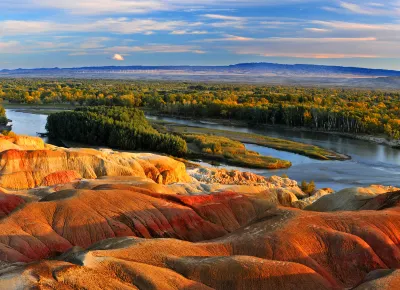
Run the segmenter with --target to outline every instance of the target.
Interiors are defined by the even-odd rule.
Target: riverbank
[[[303,180],[314,180],[318,188],[328,187],[337,190],[357,186],[367,187],[372,184],[378,184],[400,187],[399,173],[400,169],[400,150],[388,146],[356,139],[338,136],[331,134],[325,134],[271,128],[267,129],[260,129],[243,126],[232,127],[219,125],[215,122],[204,120],[204,124],[182,120],[178,120],[170,118],[158,118],[162,120],[195,126],[205,127],[229,131],[271,136],[280,139],[284,139],[313,145],[351,156],[352,160],[344,161],[321,161],[297,154],[256,145],[245,143],[247,149],[267,156],[271,156],[292,162],[292,167],[287,169],[275,170],[249,169],[238,168],[221,164],[224,167],[252,172],[267,177],[274,175],[286,175],[299,182]],[[47,119],[46,115],[23,113],[8,109],[7,114],[9,118],[13,120],[13,132],[18,134],[36,136],[36,132],[44,132]],[[44,140],[58,146],[64,146],[46,138]],[[200,164],[202,160],[194,160]],[[203,166],[211,166],[208,162]]]
[[[61,112],[75,109],[78,106],[75,106],[67,104],[41,104],[39,105],[25,104],[24,104],[2,103],[2,106],[6,109],[13,110],[19,112],[34,114],[39,115],[49,115],[53,113]]]
[[[183,137],[189,133],[196,134],[211,135],[228,138],[238,142],[257,145],[271,148],[282,151],[290,152],[305,156],[319,160],[337,160],[342,161],[351,159],[351,157],[344,154],[342,154],[316,146],[282,139],[265,136],[254,134],[221,130],[201,127],[183,125],[170,122],[153,121],[152,122],[156,128],[160,131],[168,132],[182,135]]]
[[[252,124],[253,128],[262,129],[267,129],[271,128],[276,129],[280,129],[290,131],[296,131],[318,133],[323,134],[334,135],[354,139],[360,140],[367,141],[372,143],[386,145],[395,148],[400,148],[400,140],[389,140],[384,136],[376,136],[365,134],[343,133],[345,132],[331,131],[317,130],[304,127],[293,127],[282,125],[255,124]],[[200,124],[218,125],[236,127],[249,127],[248,123],[243,121],[222,119],[204,118],[200,119],[189,117],[180,116],[158,113],[154,111],[144,109],[146,115],[153,117],[173,118],[175,119],[192,121],[202,123]]]
[[[281,125],[276,125],[254,124],[254,128],[266,129],[271,128],[297,131],[327,134],[339,136],[371,142],[377,144],[381,144],[396,148],[400,148],[400,140],[389,140],[384,136],[376,136],[365,134],[356,134],[333,131],[316,130],[303,127],[292,127]],[[50,115],[50,114],[64,111],[73,110],[80,107],[68,104],[42,104],[38,105],[26,104],[20,104],[2,103],[2,106],[6,109],[14,110],[20,112],[41,115]],[[196,121],[204,124],[230,126],[247,127],[250,125],[243,121],[222,119],[204,118],[200,120],[192,117],[188,117],[180,116],[158,113],[151,109],[141,108],[149,116],[173,118],[183,120]],[[248,142],[246,143],[259,145],[260,144]],[[342,160],[342,158],[337,159],[328,159],[331,160]],[[313,158],[313,156],[305,155]],[[287,152],[293,152],[292,150]]]
[[[271,170],[275,169],[286,169],[292,166],[291,162],[277,158],[274,156],[261,155],[257,152],[247,150],[245,145],[242,142],[233,140],[223,136],[199,134],[178,134],[186,140],[189,149],[186,157],[190,159],[199,159],[207,161],[214,161],[223,163],[232,166],[237,166],[246,168]]]

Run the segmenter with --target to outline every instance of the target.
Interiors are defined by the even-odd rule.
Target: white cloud
[[[246,19],[247,18],[241,17],[231,16],[227,15],[213,14],[205,14],[204,17],[212,19],[228,21],[245,21]]]
[[[191,23],[184,21],[168,21],[145,19],[110,18],[106,18],[92,22],[87,22],[68,24],[63,24],[50,21],[18,21],[10,20],[0,21],[0,36],[43,34],[48,33],[75,32],[108,32],[120,34],[144,34],[149,35],[156,31],[173,31],[185,27],[196,27],[202,24],[198,22]]]
[[[330,31],[323,35],[339,35],[349,37],[373,37],[380,41],[384,40],[391,41],[400,41],[400,24],[394,23],[382,23],[378,24],[360,23],[353,22],[331,21],[311,21],[312,24],[320,28],[329,30]]]
[[[305,28],[304,30],[312,32],[317,32],[319,33],[328,32],[331,30],[321,28],[317,28],[313,27],[314,28]]]
[[[20,48],[20,42],[16,41],[12,41],[2,42],[0,40],[0,53],[8,53],[14,51],[14,52],[18,52]]]
[[[187,34],[196,35],[201,35],[208,34],[208,31],[202,30],[196,30],[192,31],[186,30],[175,30],[170,33],[170,34],[175,35],[189,35]]]
[[[264,56],[273,57],[286,57],[309,58],[396,58],[400,47],[400,42],[396,41],[380,41],[372,37],[368,38],[277,38],[263,39],[240,46],[236,45],[226,46],[225,49],[237,54],[243,54]]]
[[[197,46],[185,45],[181,45],[159,44],[147,44],[149,45],[137,46],[121,46],[111,47],[104,49],[105,52],[110,51],[119,51],[120,53],[127,54],[136,52],[147,53],[190,53],[201,54],[206,52]]]
[[[303,42],[307,43],[324,42],[359,42],[374,41],[378,40],[374,37],[359,37],[361,38],[353,37],[341,38],[337,37],[333,38],[325,37],[326,38],[316,37],[280,37],[258,38],[253,38],[240,36],[228,35],[222,38],[207,39],[195,42],[217,42],[221,41],[230,42]]]
[[[81,43],[79,47],[82,49],[97,49],[101,48],[105,46],[104,42],[110,41],[111,39],[112,38],[104,37],[94,37],[87,39],[82,43]]]
[[[337,7],[328,6],[322,8],[328,11],[340,13],[346,12],[348,13],[365,15],[372,16],[392,16],[392,17],[400,15],[400,2],[391,0],[384,2],[386,3],[367,2],[359,0],[355,0],[351,1],[339,1]]]
[[[54,9],[68,13],[86,15],[97,15],[101,14],[105,15],[124,14],[135,14],[146,13],[156,11],[181,10],[186,11],[191,10],[196,11],[200,9],[208,9],[216,11],[243,7],[266,6],[276,6],[299,2],[308,2],[317,0],[282,0],[278,2],[273,0],[204,0],[200,1],[190,0],[181,1],[183,0],[71,0],[65,1],[43,0],[20,0],[16,1],[6,0],[0,0],[2,9],[16,9],[20,10],[41,9],[45,8],[50,9]]]
[[[267,56],[283,56],[324,58],[369,57],[398,57],[395,53],[400,44],[400,24],[394,16],[400,15],[400,0],[377,1],[347,0],[315,0],[321,6],[316,8],[345,14],[348,19],[350,13],[354,22],[334,21],[334,14],[325,12],[323,21],[318,20],[267,16],[236,16],[245,14],[240,7],[308,3],[314,0],[283,0],[279,1],[265,0],[196,0],[76,0],[62,1],[46,0],[0,0],[0,8],[24,10],[29,8],[38,9],[51,8],[59,18],[36,18],[39,20],[0,20],[0,53],[24,53],[65,52],[71,55],[101,54],[109,57],[116,53],[122,57],[131,53],[192,53],[197,54],[218,51]],[[168,18],[160,19],[162,13],[150,14],[152,11],[180,10],[190,14],[169,13]],[[135,35],[135,45],[125,40],[133,34],[149,35],[147,37]],[[183,42],[188,38],[182,35],[197,35],[196,41],[188,43]],[[363,23],[357,22],[357,14],[362,14]],[[385,16],[387,23],[382,23],[381,16]],[[6,18],[13,14],[5,11]],[[105,34],[109,37],[93,37]],[[174,44],[168,43],[168,39],[172,39]]]
[[[248,37],[232,35],[225,35],[224,37],[218,38],[214,38],[199,40],[195,42],[243,42],[252,41],[256,41],[256,39]]]
[[[375,15],[385,14],[387,12],[384,10],[378,9],[366,6],[362,6],[354,3],[346,2],[341,2],[340,5],[343,8],[350,11],[358,14]]]
[[[124,61],[124,57],[120,54],[114,54],[115,55],[111,58],[114,60],[119,61]]]

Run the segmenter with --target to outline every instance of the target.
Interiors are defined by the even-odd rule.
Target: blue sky
[[[330,0],[196,0],[67,0],[63,1],[47,0],[0,0],[0,68],[63,67],[113,65],[221,65],[246,62],[311,63],[395,69],[400,69],[400,0],[376,1],[348,0],[344,1]]]

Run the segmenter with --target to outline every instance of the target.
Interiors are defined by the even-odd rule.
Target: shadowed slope
[[[25,201],[20,197],[15,195],[3,193],[4,192],[0,192],[0,218],[4,217],[11,213],[11,212],[19,206],[25,203]]]
[[[383,290],[398,289],[400,286],[400,270],[386,269],[388,270],[377,270],[370,273],[366,277],[362,283],[353,290]]]
[[[124,253],[128,254],[133,245],[127,240],[114,239],[98,245],[93,251],[87,253],[78,251],[72,255],[65,257],[65,261],[43,261],[36,263],[9,268],[0,275],[0,287],[15,289],[16,285],[27,287],[48,287],[52,289],[74,289],[82,287],[86,289],[168,289],[197,289],[201,290],[220,289],[230,290],[235,289],[291,289],[295,290],[324,289],[331,289],[331,284],[314,271],[302,265],[294,263],[280,262],[245,256],[217,257],[184,257],[180,258],[168,257],[164,265],[154,265],[150,263],[137,262],[129,258],[115,258],[115,253],[110,252]],[[189,255],[197,255],[208,254],[205,250],[192,250]],[[119,244],[110,250],[106,250],[110,243]],[[187,250],[183,250],[185,254],[189,254]]]
[[[157,194],[147,190],[128,186],[112,189],[112,185],[104,185],[95,190],[64,190],[50,195],[38,203],[33,203],[4,219],[0,224],[0,256],[3,261],[30,261],[39,260],[70,249],[74,246],[89,247],[86,251],[78,249],[61,257],[67,262],[84,267],[69,272],[69,279],[78,285],[81,271],[88,273],[93,269],[122,283],[138,285],[153,285],[157,289],[162,289],[160,281],[170,281],[161,275],[173,277],[174,283],[171,289],[185,289],[188,285],[207,286],[219,289],[318,289],[352,287],[359,284],[370,271],[400,267],[400,210],[397,206],[398,193],[388,194],[379,207],[389,208],[377,211],[326,213],[310,212],[285,208],[271,209],[270,205],[263,200],[232,193],[192,197]],[[40,264],[19,267],[19,271],[25,271],[25,267],[41,268]],[[54,262],[49,262],[49,272],[54,271]],[[115,238],[113,237],[134,236],[141,238]],[[142,238],[170,238],[166,239],[146,239]]]
[[[252,200],[244,196],[226,193],[209,196],[201,196],[182,198],[153,193],[145,189],[126,186],[105,190],[65,190],[51,194],[38,203],[31,203],[0,222],[0,259],[6,261],[29,261],[42,259],[60,252],[64,252],[73,246],[87,247],[96,242],[109,238],[121,236],[135,236],[147,238],[174,238],[191,241],[200,241],[220,237],[242,226],[259,217],[271,205],[257,200]],[[190,205],[192,197],[196,201],[197,207]]]
[[[400,190],[400,189],[390,186],[372,185],[369,187],[364,188],[358,187],[345,189],[335,193],[323,196],[312,204],[305,207],[305,210],[314,211],[324,212],[345,211],[354,211],[363,209],[370,202],[381,195],[390,192],[395,192]]]

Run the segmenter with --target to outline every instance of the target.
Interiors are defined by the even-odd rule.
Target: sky
[[[0,0],[0,69],[10,68],[65,67],[117,65],[224,65],[247,62],[301,63],[368,67],[373,68],[400,69],[400,0],[364,0],[277,0],[134,0]]]

